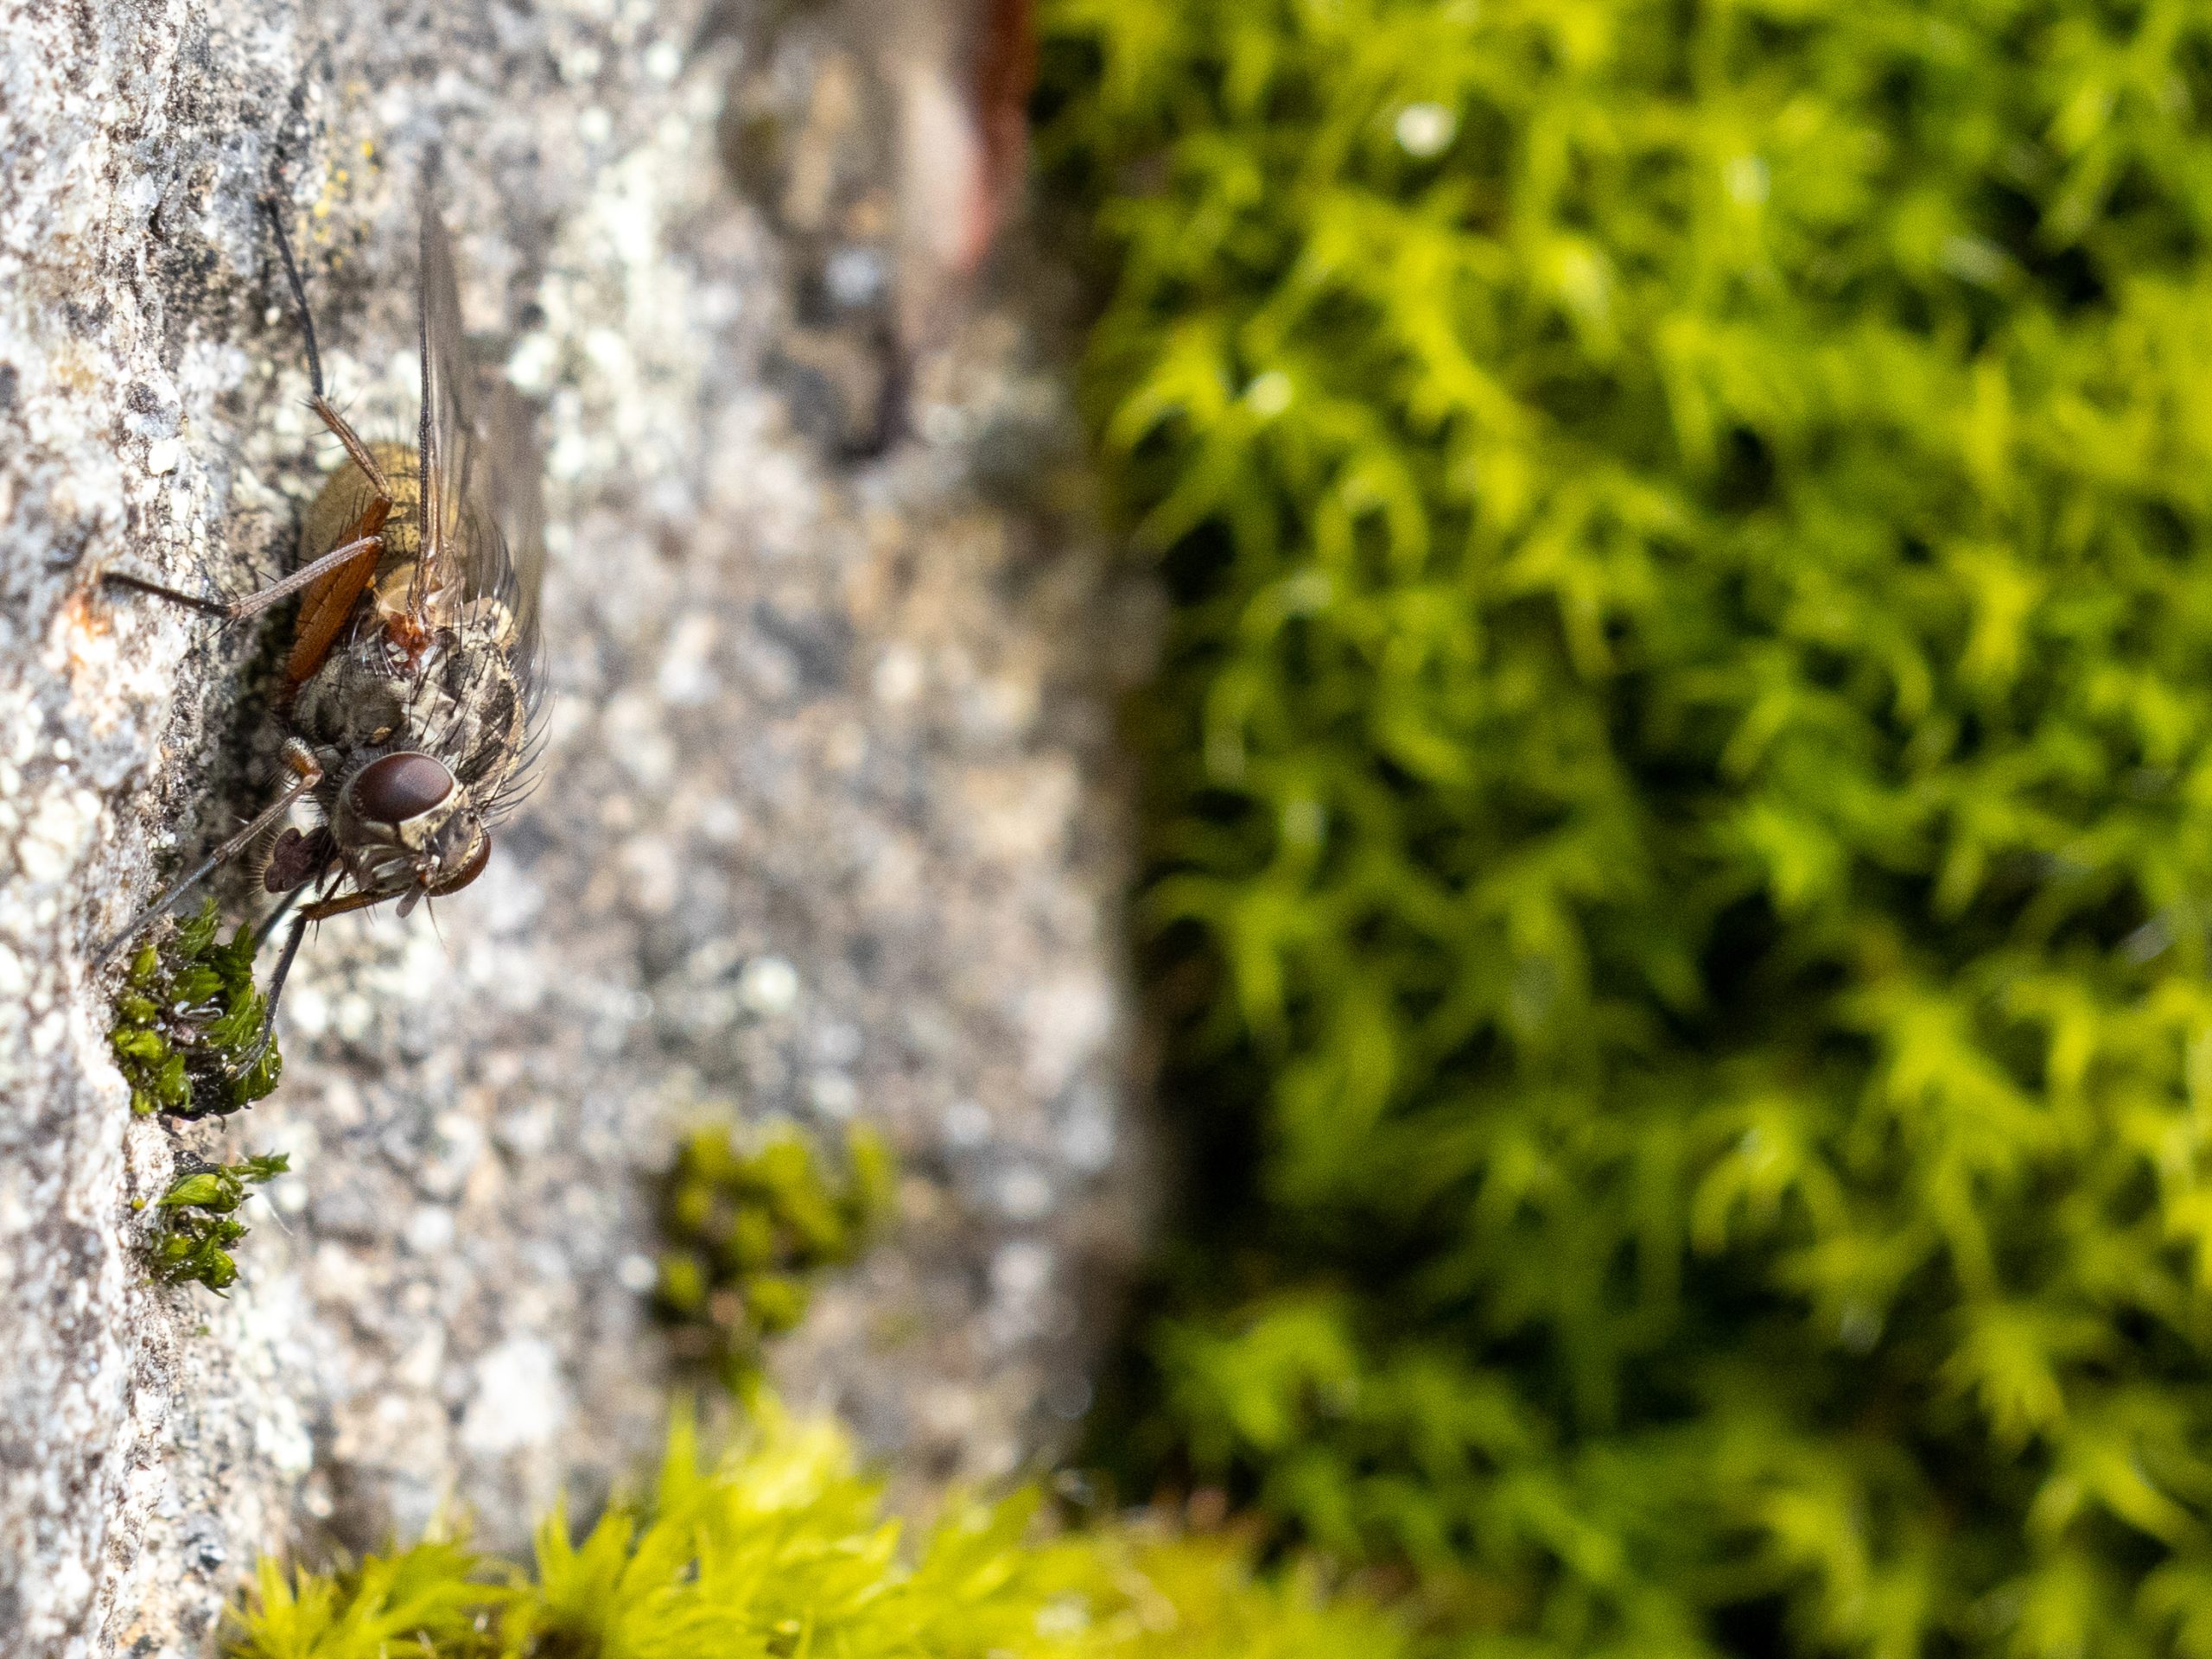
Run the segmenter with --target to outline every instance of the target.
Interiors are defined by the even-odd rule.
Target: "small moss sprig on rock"
[[[660,1261],[655,1304],[674,1327],[678,1351],[706,1364],[733,1389],[743,1387],[757,1372],[761,1341],[793,1328],[806,1313],[814,1275],[855,1259],[888,1208],[893,1177],[891,1154],[879,1138],[865,1129],[854,1129],[847,1139],[842,1172],[831,1173],[809,1141],[785,1127],[748,1141],[722,1129],[701,1130],[685,1141],[666,1182],[662,1215],[669,1244]]]
[[[1402,1659],[1411,1645],[1395,1621],[1357,1598],[1325,1596],[1306,1574],[1255,1575],[1246,1545],[1230,1536],[1187,1537],[1121,1522],[1056,1537],[1039,1534],[1033,1493],[993,1503],[957,1500],[909,1546],[874,1484],[856,1474],[850,1440],[834,1424],[791,1422],[765,1401],[759,1427],[733,1457],[703,1469],[687,1432],[675,1435],[656,1491],[641,1503],[613,1505],[578,1542],[557,1510],[538,1529],[533,1569],[480,1561],[449,1542],[432,1542],[334,1574],[285,1573],[266,1560],[227,1649],[232,1659],[486,1659],[514,1654],[607,1659],[617,1655],[751,1656],[760,1659]]]
[[[155,1275],[164,1284],[199,1283],[219,1295],[235,1282],[238,1269],[229,1251],[249,1230],[233,1217],[252,1185],[263,1185],[289,1168],[287,1154],[256,1155],[237,1164],[209,1164],[190,1154],[156,1206],[164,1224],[153,1249]]]
[[[266,1001],[256,987],[253,967],[257,941],[245,927],[236,928],[227,942],[219,941],[217,909],[212,898],[193,916],[180,920],[163,939],[145,944],[133,958],[110,1032],[111,1046],[130,1090],[133,1112],[195,1119],[235,1113],[272,1093],[281,1076],[283,1061],[274,1040],[248,1065],[266,1020]]]

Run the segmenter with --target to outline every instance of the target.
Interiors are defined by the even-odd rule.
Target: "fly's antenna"
[[[313,396],[318,400],[324,398],[324,386],[316,339],[303,280],[291,247],[278,205],[274,199],[265,199],[262,206],[268,215],[284,270],[301,319]]]

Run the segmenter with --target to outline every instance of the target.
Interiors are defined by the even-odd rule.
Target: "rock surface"
[[[1123,810],[1109,731],[1113,686],[1143,669],[1146,605],[1105,581],[1035,304],[982,310],[905,377],[889,353],[892,270],[876,76],[822,18],[786,24],[681,0],[391,5],[19,0],[0,12],[0,1642],[18,1654],[195,1653],[257,1553],[372,1543],[468,1510],[482,1542],[507,1547],[558,1493],[587,1508],[652,1451],[671,1380],[640,1300],[653,1244],[646,1180],[684,1127],[781,1113],[828,1130],[860,1114],[905,1154],[901,1227],[782,1351],[785,1395],[845,1409],[893,1470],[918,1479],[1001,1474],[1047,1451],[1086,1402],[1090,1334],[1142,1221],[1116,925]],[[134,1121],[105,1049],[110,987],[90,957],[167,870],[262,797],[268,741],[246,668],[264,641],[97,583],[116,564],[239,591],[288,558],[296,515],[336,455],[304,409],[304,367],[256,201],[274,194],[300,229],[333,393],[372,437],[410,430],[414,374],[410,200],[435,146],[473,331],[540,415],[548,461],[550,704],[542,782],[480,883],[428,918],[333,921],[308,947],[285,1006],[286,1080],[258,1110],[215,1126]],[[289,1152],[294,1172],[251,1205],[232,1299],[148,1286],[131,1201],[157,1194],[181,1150]],[[904,385],[911,431],[883,426]]]

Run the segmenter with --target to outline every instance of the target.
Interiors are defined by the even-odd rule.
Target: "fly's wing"
[[[514,641],[508,653],[528,706],[535,712],[540,680],[540,595],[545,557],[543,455],[537,438],[535,407],[503,377],[492,378],[484,401],[482,436],[489,481],[487,492],[492,516],[508,550],[514,583],[508,602],[515,623]]]
[[[417,509],[421,552],[410,591],[410,613],[419,626],[451,626],[466,601],[489,595],[518,609],[518,574],[491,504],[491,482],[484,443],[474,422],[470,394],[472,372],[462,333],[454,261],[448,235],[426,188],[421,205],[420,337],[423,390],[419,448],[421,486]]]
[[[410,614],[420,626],[452,626],[470,612],[487,620],[505,609],[497,644],[480,635],[474,652],[464,654],[457,699],[477,727],[457,773],[478,795],[479,810],[487,825],[510,809],[527,784],[537,684],[537,601],[543,563],[541,474],[527,405],[504,385],[491,401],[492,425],[479,424],[473,404],[474,369],[463,340],[451,245],[426,189],[422,207],[421,295],[423,396],[419,507],[422,552],[410,599]]]

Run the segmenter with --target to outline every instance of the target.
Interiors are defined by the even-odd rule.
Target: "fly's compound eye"
[[[449,797],[456,785],[449,770],[435,758],[418,753],[396,753],[371,762],[350,785],[348,792],[352,805],[362,819],[392,826],[405,823],[435,809]]]
[[[453,874],[440,880],[428,890],[432,897],[444,896],[467,887],[480,874],[489,861],[493,840],[489,834],[480,832],[474,852]]]

